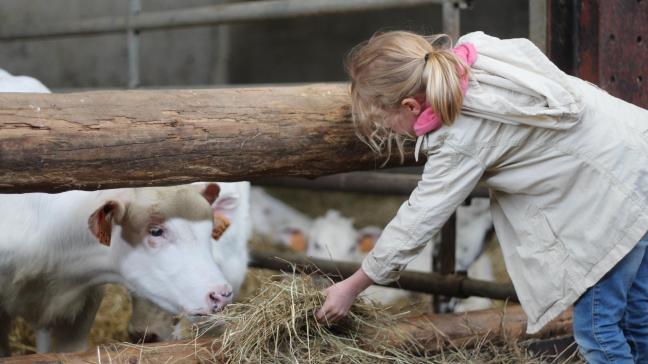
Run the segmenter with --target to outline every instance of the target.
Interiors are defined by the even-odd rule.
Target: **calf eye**
[[[149,232],[150,235],[156,237],[162,236],[164,231],[160,228],[151,228]]]

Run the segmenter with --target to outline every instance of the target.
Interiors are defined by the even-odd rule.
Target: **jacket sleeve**
[[[363,261],[362,269],[375,283],[384,284],[392,282],[398,279],[399,273],[423,249],[425,245],[440,229],[457,207],[467,198],[479,181],[484,171],[483,166],[472,157],[456,150],[448,144],[444,144],[432,154],[428,155],[421,180],[406,202],[402,204],[396,215],[387,226],[376,243],[374,248]]]

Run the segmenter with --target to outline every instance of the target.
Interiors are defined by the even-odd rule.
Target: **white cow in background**
[[[250,213],[250,182],[233,182],[229,183],[217,182],[221,192],[218,197],[212,205],[215,225],[212,240],[212,254],[218,266],[226,280],[231,286],[233,290],[233,298],[237,297],[246,275],[248,263],[248,251],[247,244],[252,232]],[[129,337],[136,342],[155,342],[181,338],[184,334],[183,330],[189,325],[185,322],[180,322],[167,312],[156,306],[147,299],[132,295],[133,312],[128,327]]]
[[[328,210],[324,216],[314,219],[310,228],[307,233],[308,239],[306,254],[311,257],[328,260],[350,261],[352,262],[356,261],[360,258],[358,246],[360,235],[353,226],[353,220],[342,216],[339,211],[333,210]]]
[[[50,93],[50,90],[38,80],[28,76],[14,76],[2,69],[0,69],[0,92],[18,92],[41,93]]]
[[[20,316],[37,329],[37,348],[39,352],[54,350],[60,352],[84,350],[87,345],[87,337],[102,296],[102,285],[106,283],[121,283],[137,294],[147,297],[169,312],[193,316],[214,313],[222,308],[232,300],[232,289],[212,257],[213,212],[211,206],[218,196],[219,188],[215,183],[200,186],[140,188],[94,191],[72,191],[56,194],[39,193],[0,195],[0,317],[0,351],[2,355],[9,355],[8,334],[11,318]]]
[[[250,192],[251,200],[251,216],[253,229],[255,233],[269,240],[273,243],[287,247],[296,252],[304,253],[307,248],[307,232],[311,229],[313,222],[311,218],[284,203],[275,197],[271,196],[260,187],[252,187]]]
[[[305,253],[310,257],[331,260],[354,262],[361,262],[364,257],[373,247],[374,242],[380,235],[381,229],[374,227],[368,227],[358,230],[353,227],[353,220],[343,216],[337,211],[329,210],[322,216],[312,219],[268,194],[260,188],[252,187],[252,220],[255,233],[265,237],[278,244],[290,247],[294,251]],[[490,281],[494,280],[493,268],[489,257],[482,255],[487,238],[492,226],[488,199],[472,198],[470,205],[459,207],[457,211],[456,260],[456,271],[467,271],[470,278]],[[382,304],[388,305],[409,296],[409,292],[400,289],[372,286],[364,292],[365,296]],[[432,249],[440,243],[440,237],[436,236],[407,267],[408,271],[432,272]],[[471,310],[491,308],[491,300],[477,297],[461,300],[454,310]]]
[[[380,228],[370,226],[357,232],[353,227],[353,221],[341,215],[338,211],[332,210],[327,211],[324,215],[313,219],[293,208],[282,201],[270,195],[259,187],[251,187],[251,210],[252,224],[254,233],[280,246],[286,247],[295,252],[302,253],[315,258],[354,261],[359,259],[359,252],[356,246],[371,239],[371,245],[367,251],[373,246],[373,241],[380,233]]]
[[[494,230],[490,210],[490,201],[486,198],[472,198],[469,205],[459,207],[456,212],[457,224],[456,242],[457,246],[455,271],[460,272],[467,272],[468,278],[488,281],[495,281],[492,259],[484,253],[486,242]],[[470,297],[465,299],[455,300],[452,310],[456,312],[463,312],[492,308],[492,300],[480,297]]]

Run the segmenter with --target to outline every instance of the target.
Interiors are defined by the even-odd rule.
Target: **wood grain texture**
[[[0,192],[56,192],[73,189],[91,190],[105,188],[179,184],[197,181],[222,181],[251,180],[264,176],[299,176],[312,177],[346,171],[377,168],[385,158],[375,156],[355,135],[351,121],[347,86],[339,84],[319,84],[305,86],[195,90],[107,91],[59,94],[0,94]],[[412,164],[412,154],[409,148],[406,164]],[[392,158],[391,165],[398,164],[398,158]]]

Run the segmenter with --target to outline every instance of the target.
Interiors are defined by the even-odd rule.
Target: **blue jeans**
[[[574,337],[584,358],[589,364],[608,363],[648,363],[648,234],[646,234],[636,246],[611,270],[597,283],[586,291],[574,304],[573,317],[573,325]]]

